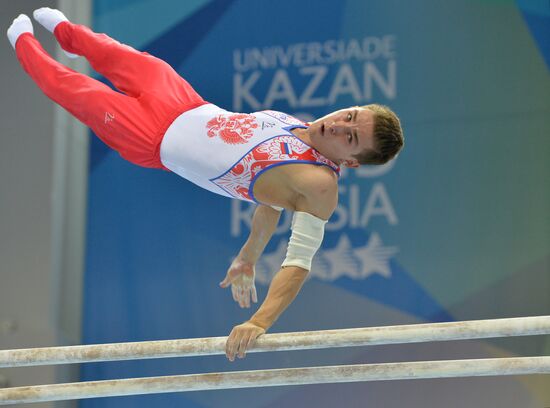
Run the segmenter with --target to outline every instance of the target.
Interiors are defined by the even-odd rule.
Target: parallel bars
[[[531,374],[550,374],[550,356],[535,357],[408,362],[280,369],[142,378],[22,387],[0,389],[0,405],[8,404],[129,395],[222,389],[366,381],[408,379]],[[440,341],[550,334],[550,316],[531,317],[440,323],[274,334],[267,334],[258,339],[256,346],[250,352],[315,349],[372,345]],[[10,350],[0,350],[0,367],[11,367],[108,361],[224,354],[226,337],[175,340]]]

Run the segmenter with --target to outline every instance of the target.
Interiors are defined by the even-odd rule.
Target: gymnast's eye
[[[352,112],[348,113],[347,118],[350,122],[352,118],[352,113],[350,113]]]

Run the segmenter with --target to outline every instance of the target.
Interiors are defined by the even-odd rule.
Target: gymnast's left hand
[[[255,263],[238,256],[232,263],[227,272],[225,279],[220,284],[220,288],[226,288],[231,285],[231,289],[234,300],[238,303],[241,308],[250,308],[251,302],[258,303],[256,288],[254,283],[255,277]]]
[[[246,357],[246,351],[253,347],[257,338],[265,333],[265,329],[249,321],[234,327],[229,336],[226,343],[226,356],[230,361],[234,361],[235,357],[242,358]]]

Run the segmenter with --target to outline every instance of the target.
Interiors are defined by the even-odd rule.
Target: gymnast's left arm
[[[253,215],[251,230],[249,237],[237,256],[233,261],[227,272],[225,279],[220,284],[220,288],[226,288],[230,286],[234,300],[239,303],[241,308],[250,308],[250,301],[257,304],[257,296],[254,282],[255,278],[255,265],[260,256],[274,233],[281,215],[280,211],[265,205],[258,205]]]
[[[292,224],[292,233],[289,244],[286,258],[281,268],[274,277],[271,283],[265,300],[258,310],[249,321],[234,327],[226,343],[226,357],[233,362],[236,355],[240,358],[244,358],[247,350],[255,344],[256,339],[267,331],[296,297],[307,277],[313,256],[320,246],[323,238],[325,224],[337,205],[337,191],[334,195],[324,196],[322,200],[311,198],[307,200],[302,200],[301,204],[296,206]]]

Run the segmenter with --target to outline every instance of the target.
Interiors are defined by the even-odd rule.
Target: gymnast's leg
[[[147,132],[155,133],[156,129],[148,129],[150,123],[143,119],[147,117],[147,113],[136,99],[114,91],[104,84],[94,79],[68,68],[54,60],[42,47],[33,34],[32,24],[27,16],[21,14],[13,23],[8,30],[8,37],[15,49],[17,57],[24,69],[44,93],[51,99],[63,107],[79,120],[91,128],[98,137],[109,146],[119,152],[123,157],[132,162],[147,167],[163,167],[152,159],[151,148],[146,137],[141,137]]]
[[[37,21],[54,34],[63,49],[68,52],[84,56],[95,70],[110,80],[116,88],[133,97],[146,99],[152,97],[159,98],[171,105],[176,105],[192,103],[202,103],[202,99],[181,76],[177,74],[169,64],[145,52],[140,52],[127,45],[122,44],[106,35],[95,33],[87,27],[69,22],[61,11],[48,8],[42,8],[35,11],[33,15]],[[175,88],[178,92],[168,92]]]

